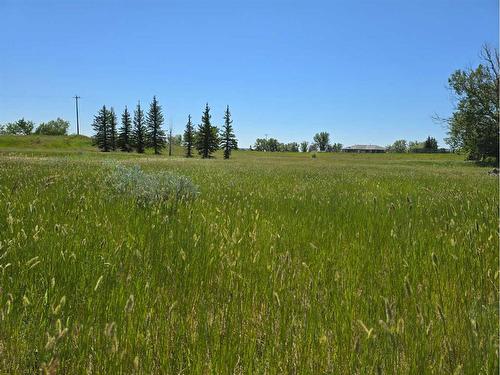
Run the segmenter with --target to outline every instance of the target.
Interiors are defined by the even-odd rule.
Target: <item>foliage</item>
[[[254,145],[254,150],[259,151],[275,152],[279,150],[279,143],[277,139],[273,138],[265,139],[267,138],[257,138]]]
[[[275,138],[269,138],[267,141],[267,148],[269,148],[265,151],[275,152],[280,150],[280,142]]]
[[[269,148],[266,150],[272,152],[279,151],[280,146],[279,148],[280,143],[277,139],[273,138],[269,138],[267,141],[267,147]]]
[[[70,125],[69,121],[64,120],[60,118],[55,119],[57,120],[51,120],[45,123],[41,123],[35,130],[35,134],[40,135],[62,136],[67,134]]]
[[[310,144],[306,141],[301,142],[300,144],[296,142],[284,143],[279,142],[277,139],[273,138],[265,139],[267,138],[257,138],[253,147],[253,150],[259,151],[274,152],[310,152],[318,150],[318,144],[316,143]],[[338,143],[331,145],[327,143],[324,150],[329,152],[340,151],[342,148],[342,144]],[[319,138],[323,137],[324,139],[324,134],[329,134],[327,133],[318,133],[323,135]]]
[[[121,151],[127,152],[131,152],[133,150],[132,146],[133,142],[132,127],[132,120],[129,111],[126,105],[124,111],[121,117],[121,121],[122,125],[120,128],[117,141],[117,145]]]
[[[121,164],[111,163],[107,165],[109,172],[105,179],[105,185],[114,190],[122,200],[126,196],[132,197],[138,204],[143,205],[160,204],[168,202],[191,199],[198,195],[198,189],[188,177],[177,175],[167,171],[158,172],[153,174],[144,172],[139,166],[125,166]]]
[[[171,139],[172,145],[181,146],[182,146],[183,142],[183,138],[181,134],[176,134],[178,135],[172,135]]]
[[[285,152],[299,152],[299,144],[296,142],[289,142],[291,143],[283,144],[282,145],[282,150]]]
[[[387,146],[387,151],[397,153],[404,153],[408,152],[413,153],[432,153],[439,152],[443,153],[449,151],[445,149],[438,149],[438,145],[437,140],[433,137],[429,136],[424,142],[416,141],[412,141],[408,142],[405,140],[398,140],[394,142],[392,146]]]
[[[94,121],[92,125],[95,134],[93,135],[94,144],[97,145],[100,150],[104,152],[109,152],[111,149],[111,132],[110,115],[105,105],[99,110],[97,115],[94,117]]]
[[[112,151],[116,151],[117,147],[117,118],[113,108],[112,106],[109,112],[108,111],[109,119],[110,139],[110,150]]]
[[[328,147],[329,143],[330,136],[329,133],[325,132],[319,132],[321,133],[316,133],[313,138],[314,142],[315,143],[316,143],[319,149],[319,151],[326,151]]]
[[[254,145],[253,149],[257,151],[276,152],[299,152],[299,144],[296,142],[291,142],[286,144],[278,141],[277,139],[273,138],[266,139],[262,138],[257,138]]]
[[[14,122],[5,124],[0,127],[0,134],[7,135],[29,135],[33,132],[34,124],[32,121],[28,121],[22,118]]]
[[[300,144],[300,151],[303,152],[307,152],[308,148],[308,142],[306,141],[302,141]]]
[[[154,153],[158,155],[161,154],[161,150],[166,146],[166,137],[164,132],[161,127],[164,121],[161,107],[158,102],[158,101],[154,95],[147,117],[147,129],[148,145],[152,147],[154,151]]]
[[[223,155],[224,159],[229,159],[230,155],[231,155],[231,151],[237,149],[238,145],[232,126],[233,121],[231,118],[231,114],[229,110],[229,106],[227,106],[224,116],[224,124],[221,132],[220,139],[220,146],[223,151]]]
[[[257,138],[253,146],[252,150],[259,151],[268,151],[267,148],[267,140],[264,138]]]
[[[312,143],[309,145],[308,152],[314,152],[318,151],[318,145],[316,143]]]
[[[424,143],[424,149],[428,150],[429,151],[434,152],[438,150],[438,143],[436,139],[430,136],[428,136]]]
[[[133,144],[135,148],[138,153],[144,153],[146,146],[146,142],[147,136],[146,131],[147,131],[145,122],[144,113],[141,107],[140,102],[138,102],[136,109],[134,112],[134,117],[133,121],[134,125],[133,134]]]
[[[195,146],[202,158],[210,158],[212,155],[219,147],[218,129],[214,126],[211,125],[211,120],[210,109],[207,102],[204,112],[202,116],[201,123],[198,127],[195,139]]]
[[[327,149],[328,152],[338,152],[342,151],[343,145],[340,143],[333,143],[333,144],[328,146]]]
[[[386,148],[388,152],[403,153],[409,152],[408,151],[408,145],[406,140],[402,139],[401,140],[397,140],[390,146],[389,146]]]
[[[446,141],[453,149],[465,152],[470,160],[483,160],[491,156],[498,160],[499,154],[499,101],[500,79],[499,72],[500,64],[498,51],[485,46],[482,52],[483,62],[475,69],[457,70],[448,78],[449,85],[455,96],[457,102],[455,111],[450,118],[445,119],[448,126],[449,136]]]
[[[424,143],[419,141],[410,141],[408,144],[408,152],[418,152],[424,149]]]

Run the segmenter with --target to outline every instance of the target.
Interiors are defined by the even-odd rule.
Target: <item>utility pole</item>
[[[81,98],[77,95],[74,96],[75,101],[76,111],[77,129],[77,135],[81,134],[80,133],[79,122],[79,112],[78,103],[78,99],[80,99]]]
[[[169,123],[169,156],[172,156],[172,136],[173,128],[172,119],[170,119]]]

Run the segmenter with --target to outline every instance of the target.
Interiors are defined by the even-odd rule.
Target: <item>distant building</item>
[[[385,153],[387,148],[376,145],[354,145],[352,146],[343,148],[342,150],[343,152],[360,153]]]

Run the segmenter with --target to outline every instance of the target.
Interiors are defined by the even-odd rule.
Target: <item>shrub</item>
[[[32,121],[28,121],[23,118],[13,123],[8,123],[0,127],[0,135],[29,135],[33,132],[34,124]]]
[[[111,188],[116,193],[122,195],[129,195],[139,204],[143,205],[154,204],[161,204],[169,201],[174,202],[192,199],[198,195],[198,187],[188,177],[177,175],[167,171],[156,173],[146,173],[137,165],[131,166],[127,166],[111,163],[109,166],[110,170],[105,180],[107,186]]]
[[[35,131],[35,134],[44,135],[66,135],[69,127],[69,122],[60,118],[55,119],[57,120],[52,120],[45,123],[40,124]]]

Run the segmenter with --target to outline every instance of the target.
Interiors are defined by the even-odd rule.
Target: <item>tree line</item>
[[[132,115],[126,106],[121,116],[121,127],[117,129],[118,124],[117,117],[112,106],[109,110],[105,105],[99,110],[92,125],[94,130],[93,141],[102,152],[116,151],[144,153],[147,148],[151,148],[156,155],[160,155],[167,144],[167,136],[163,129],[164,117],[162,108],[155,95],[150,105],[146,115],[139,101]],[[207,102],[203,112],[200,124],[195,127],[189,114],[183,136],[173,137],[170,130],[168,144],[177,143],[184,145],[186,157],[192,157],[195,149],[202,158],[211,158],[214,152],[220,149],[222,150],[224,159],[229,159],[232,151],[239,147],[233,130],[231,113],[228,105],[223,116],[224,123],[221,129],[213,125],[211,119],[210,108]]]
[[[257,138],[251,150],[271,152],[313,152],[317,151],[326,152],[338,152],[342,150],[343,146],[341,143],[336,143],[330,144],[330,134],[327,132],[321,132],[315,134],[313,138],[313,142],[303,141],[299,143],[296,142],[284,143],[279,142],[276,138]]]
[[[14,122],[9,123],[2,125],[0,123],[0,135],[29,135],[33,134],[40,135],[52,135],[56,136],[67,135],[68,130],[70,125],[68,121],[58,118],[55,120],[51,120],[47,122],[40,123],[36,128],[34,122],[22,118]]]
[[[418,141],[407,141],[403,139],[397,140],[391,145],[387,146],[386,149],[388,152],[401,153],[429,153],[446,152],[450,151],[444,148],[439,148],[437,140],[434,137],[428,136],[426,140],[422,142]]]
[[[444,122],[448,128],[448,137],[444,140],[450,147],[452,151],[465,153],[470,160],[482,161],[493,158],[498,163],[499,155],[500,81],[500,59],[498,50],[484,45],[481,54],[482,61],[475,69],[457,70],[448,78],[449,86],[455,97],[455,110],[449,118],[435,117],[439,121]],[[132,116],[126,107],[121,117],[121,128],[117,129],[118,124],[117,117],[112,108],[102,107],[94,119],[94,142],[103,151],[112,151],[119,150],[127,152],[135,151],[141,153],[150,146],[158,155],[166,145],[166,135],[162,127],[164,121],[161,108],[155,96],[146,116],[139,102]],[[237,141],[233,131],[230,111],[228,106],[224,116],[224,124],[221,130],[211,124],[210,108],[207,103],[200,123],[196,128],[189,114],[184,136],[169,137],[169,144],[182,144],[185,148],[187,157],[192,157],[195,150],[204,158],[211,157],[216,150],[223,149],[224,158],[229,158],[232,150],[237,149]],[[329,142],[330,133],[320,132],[315,135],[312,144],[306,141],[300,142],[282,143],[274,138],[258,138],[251,149],[274,152],[341,151],[342,144]],[[23,118],[0,126],[0,135],[66,135],[69,127],[69,122],[60,118],[39,124],[36,128],[34,123]],[[439,152],[445,149],[439,149],[435,138],[429,137],[424,142],[399,140],[387,147],[388,151],[397,152]]]

